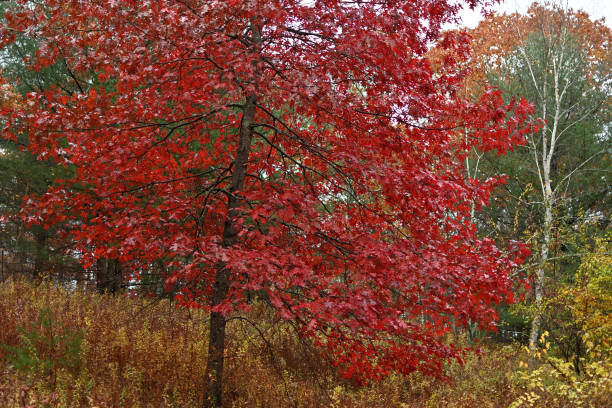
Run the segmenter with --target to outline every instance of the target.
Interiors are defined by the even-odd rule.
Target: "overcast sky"
[[[612,0],[556,0],[564,5],[576,10],[581,9],[586,12],[594,19],[598,19],[604,17],[607,25],[612,28]],[[499,12],[511,13],[517,11],[521,13],[525,13],[529,6],[535,0],[502,0],[501,4],[493,8]],[[471,28],[475,27],[482,18],[481,14],[477,11],[473,11],[467,10],[462,13],[463,25]]]

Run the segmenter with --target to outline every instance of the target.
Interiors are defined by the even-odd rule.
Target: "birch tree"
[[[596,174],[596,182],[604,185],[604,190],[608,191],[608,183],[604,169],[609,160],[609,112],[611,92],[610,57],[610,31],[601,21],[593,22],[585,14],[557,6],[547,7],[534,4],[526,15],[493,16],[486,31],[480,26],[473,34],[479,35],[476,41],[482,53],[477,60],[475,72],[487,67],[489,81],[503,89],[508,97],[519,94],[534,103],[536,116],[543,119],[539,131],[528,135],[525,148],[518,152],[521,163],[515,169],[514,180],[524,188],[533,176],[533,193],[531,199],[519,198],[516,203],[530,204],[537,209],[540,230],[535,247],[536,265],[533,280],[535,308],[529,340],[530,347],[535,349],[541,329],[542,321],[540,310],[546,295],[546,272],[551,259],[552,236],[558,221],[554,215],[561,207],[575,209],[579,206],[579,193],[585,189],[586,174]],[[496,32],[503,37],[499,42],[502,46],[497,47],[490,43]],[[532,174],[520,173],[520,166]],[[578,149],[579,145],[589,146],[585,149]]]

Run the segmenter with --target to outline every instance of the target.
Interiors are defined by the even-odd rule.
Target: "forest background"
[[[322,307],[317,316],[286,305],[309,289],[330,290],[323,282],[298,281],[292,269],[288,298],[263,293],[267,280],[287,278],[267,275],[257,286],[244,286],[245,309],[219,310],[201,280],[192,285],[193,275],[174,273],[182,265],[212,262],[203,256],[193,263],[176,234],[163,229],[165,255],[152,257],[146,245],[122,241],[99,224],[120,228],[138,206],[162,207],[154,196],[140,195],[136,207],[97,207],[98,217],[89,211],[91,201],[75,204],[90,188],[94,148],[81,165],[63,162],[64,141],[41,138],[35,126],[44,109],[51,112],[46,120],[59,128],[52,115],[68,117],[80,96],[99,97],[90,90],[113,92],[113,73],[94,72],[68,55],[45,60],[44,36],[23,29],[19,35],[6,35],[18,3],[3,2],[2,102],[5,127],[0,156],[0,280],[1,406],[376,406],[607,407],[612,403],[612,266],[610,220],[610,132],[612,84],[611,30],[606,22],[560,4],[534,4],[523,14],[491,14],[467,31],[447,29],[446,40],[454,46],[432,47],[423,51],[433,78],[452,77],[453,92],[466,101],[483,101],[491,86],[499,90],[497,108],[507,106],[501,117],[483,111],[482,126],[492,133],[509,130],[507,120],[529,111],[512,110],[512,101],[522,97],[531,104],[531,113],[515,123],[520,138],[496,149],[471,142],[485,138],[479,126],[462,124],[452,138],[465,141],[460,159],[461,187],[505,175],[491,192],[465,198],[466,207],[458,211],[474,228],[470,240],[490,238],[498,248],[513,248],[516,242],[524,242],[532,255],[518,261],[503,249],[473,263],[482,270],[496,257],[509,267],[490,270],[510,278],[494,282],[508,288],[509,294],[497,294],[488,286],[468,286],[492,298],[462,303],[459,285],[440,288],[431,307],[424,306],[430,293],[420,293],[412,312],[392,322],[356,312],[363,302],[339,317],[312,300],[308,308]],[[264,225],[272,213],[286,215],[305,231],[293,212],[304,211],[293,197],[281,196],[277,204],[249,218]],[[372,319],[365,328],[327,344],[320,336],[334,337],[335,319]],[[14,132],[15,112],[28,112],[34,94],[53,99],[52,92],[76,98],[53,108],[48,100],[19,119],[20,132]],[[220,356],[211,351],[211,312],[228,325]],[[359,245],[325,237],[320,241],[344,257],[361,251]],[[282,157],[316,168],[318,157],[311,147],[308,154],[277,150]],[[406,320],[420,337],[401,343],[402,330],[386,332],[383,327]],[[317,127],[301,114],[300,123],[254,136],[265,140],[278,133]],[[358,218],[350,200],[325,197],[317,211],[330,204]],[[392,214],[391,194],[378,199],[374,194],[368,203]],[[389,353],[388,345],[424,345],[424,352]],[[426,286],[445,277],[447,264],[419,281]],[[399,230],[415,236],[418,222],[409,216]],[[70,189],[70,199],[52,201],[46,193]],[[365,196],[358,186],[328,194]],[[355,92],[368,91],[357,86],[346,90],[345,102],[353,105]],[[300,235],[279,230],[280,247]],[[300,112],[278,109],[274,124]],[[162,233],[155,227],[133,237],[145,240]],[[218,379],[210,361],[217,358],[225,368]],[[96,170],[103,174],[125,165],[112,162]],[[188,213],[181,213],[174,223],[187,229]],[[126,93],[146,87],[139,77]],[[385,190],[382,178],[366,192]],[[326,182],[333,183],[341,167],[334,167]],[[401,239],[390,235],[373,239],[371,243]],[[98,200],[103,200],[108,185],[99,185]],[[180,133],[169,124],[163,124],[165,134]],[[385,306],[396,301],[387,299],[371,298]],[[476,307],[490,301],[494,312]],[[459,118],[468,113],[444,107]],[[372,230],[384,224],[363,220]],[[223,233],[224,242],[243,239]],[[445,302],[458,306],[438,306],[440,292]],[[385,278],[384,287],[395,285],[394,278]],[[276,167],[269,167],[258,174],[271,175]],[[462,43],[468,33],[470,53]],[[424,257],[420,267],[437,259]],[[264,150],[253,141],[255,155]],[[454,203],[442,211],[445,220]],[[255,28],[247,33],[255,44]],[[110,113],[114,105],[98,105]],[[441,145],[447,152],[459,145]],[[401,366],[384,360],[401,359]],[[262,236],[271,236],[269,223]],[[97,228],[80,229],[89,222]],[[213,270],[222,271],[216,259]],[[427,351],[436,358],[427,362]],[[221,121],[232,122],[231,113]]]

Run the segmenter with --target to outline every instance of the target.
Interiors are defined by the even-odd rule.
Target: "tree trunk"
[[[222,313],[213,309],[225,300],[228,292],[230,280],[230,272],[223,263],[217,266],[217,272],[214,284],[211,306],[212,308],[210,322],[208,361],[206,375],[208,383],[206,407],[222,407],[222,381],[224,358],[226,320]],[[233,168],[232,183],[228,200],[228,212],[226,217],[222,239],[223,247],[229,247],[237,243],[238,233],[235,221],[240,214],[241,200],[239,193],[243,190],[247,164],[250,152],[256,106],[256,95],[249,95],[245,103],[243,115],[241,122],[239,138],[239,144]]]
[[[123,281],[123,275],[121,265],[118,260],[106,259],[98,259],[96,266],[96,288],[98,292],[102,294],[107,293],[114,294],[120,292]]]
[[[35,251],[35,261],[34,265],[33,276],[37,283],[40,283],[48,268],[48,256],[46,243],[48,238],[48,232],[42,228],[38,227],[34,232],[36,242]]]
[[[545,215],[544,214],[543,236],[543,240],[541,248],[541,259],[536,274],[534,286],[535,304],[535,311],[529,341],[529,347],[531,351],[535,350],[537,345],[541,327],[545,269],[548,261],[553,221],[553,217],[552,212],[555,199],[552,188],[552,176],[551,169],[554,156],[555,157],[561,108],[560,103],[558,72],[555,67],[554,72],[554,86],[553,86],[555,102],[553,108],[552,126],[550,129],[550,139],[546,136],[549,130],[548,123],[545,123],[542,130],[542,168],[540,173],[540,177]],[[547,118],[548,107],[546,103],[547,87],[544,87],[542,92],[544,96],[543,101],[543,118]]]
[[[541,250],[541,259],[536,274],[534,286],[535,300],[535,310],[529,341],[529,347],[533,352],[537,345],[541,327],[542,319],[541,311],[542,313],[544,285],[544,278],[545,270],[548,259],[551,238],[552,224],[552,206],[551,197],[545,197],[545,213],[543,239]]]

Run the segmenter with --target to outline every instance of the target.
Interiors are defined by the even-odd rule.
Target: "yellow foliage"
[[[582,407],[612,407],[612,277],[611,234],[604,239],[596,239],[593,251],[583,259],[576,276],[574,285],[562,287],[556,296],[549,301],[549,305],[559,308],[564,308],[569,314],[568,324],[575,326],[576,340],[580,342],[583,353],[566,360],[555,356],[550,351],[550,344],[547,340],[548,332],[543,333],[540,343],[543,344],[543,348],[534,353],[533,357],[543,363],[538,369],[531,371],[520,371],[517,377],[520,382],[526,385],[529,391],[522,395],[510,406],[514,408],[523,407],[547,406],[548,401],[555,401],[555,406]],[[547,400],[546,405],[540,400]]]

